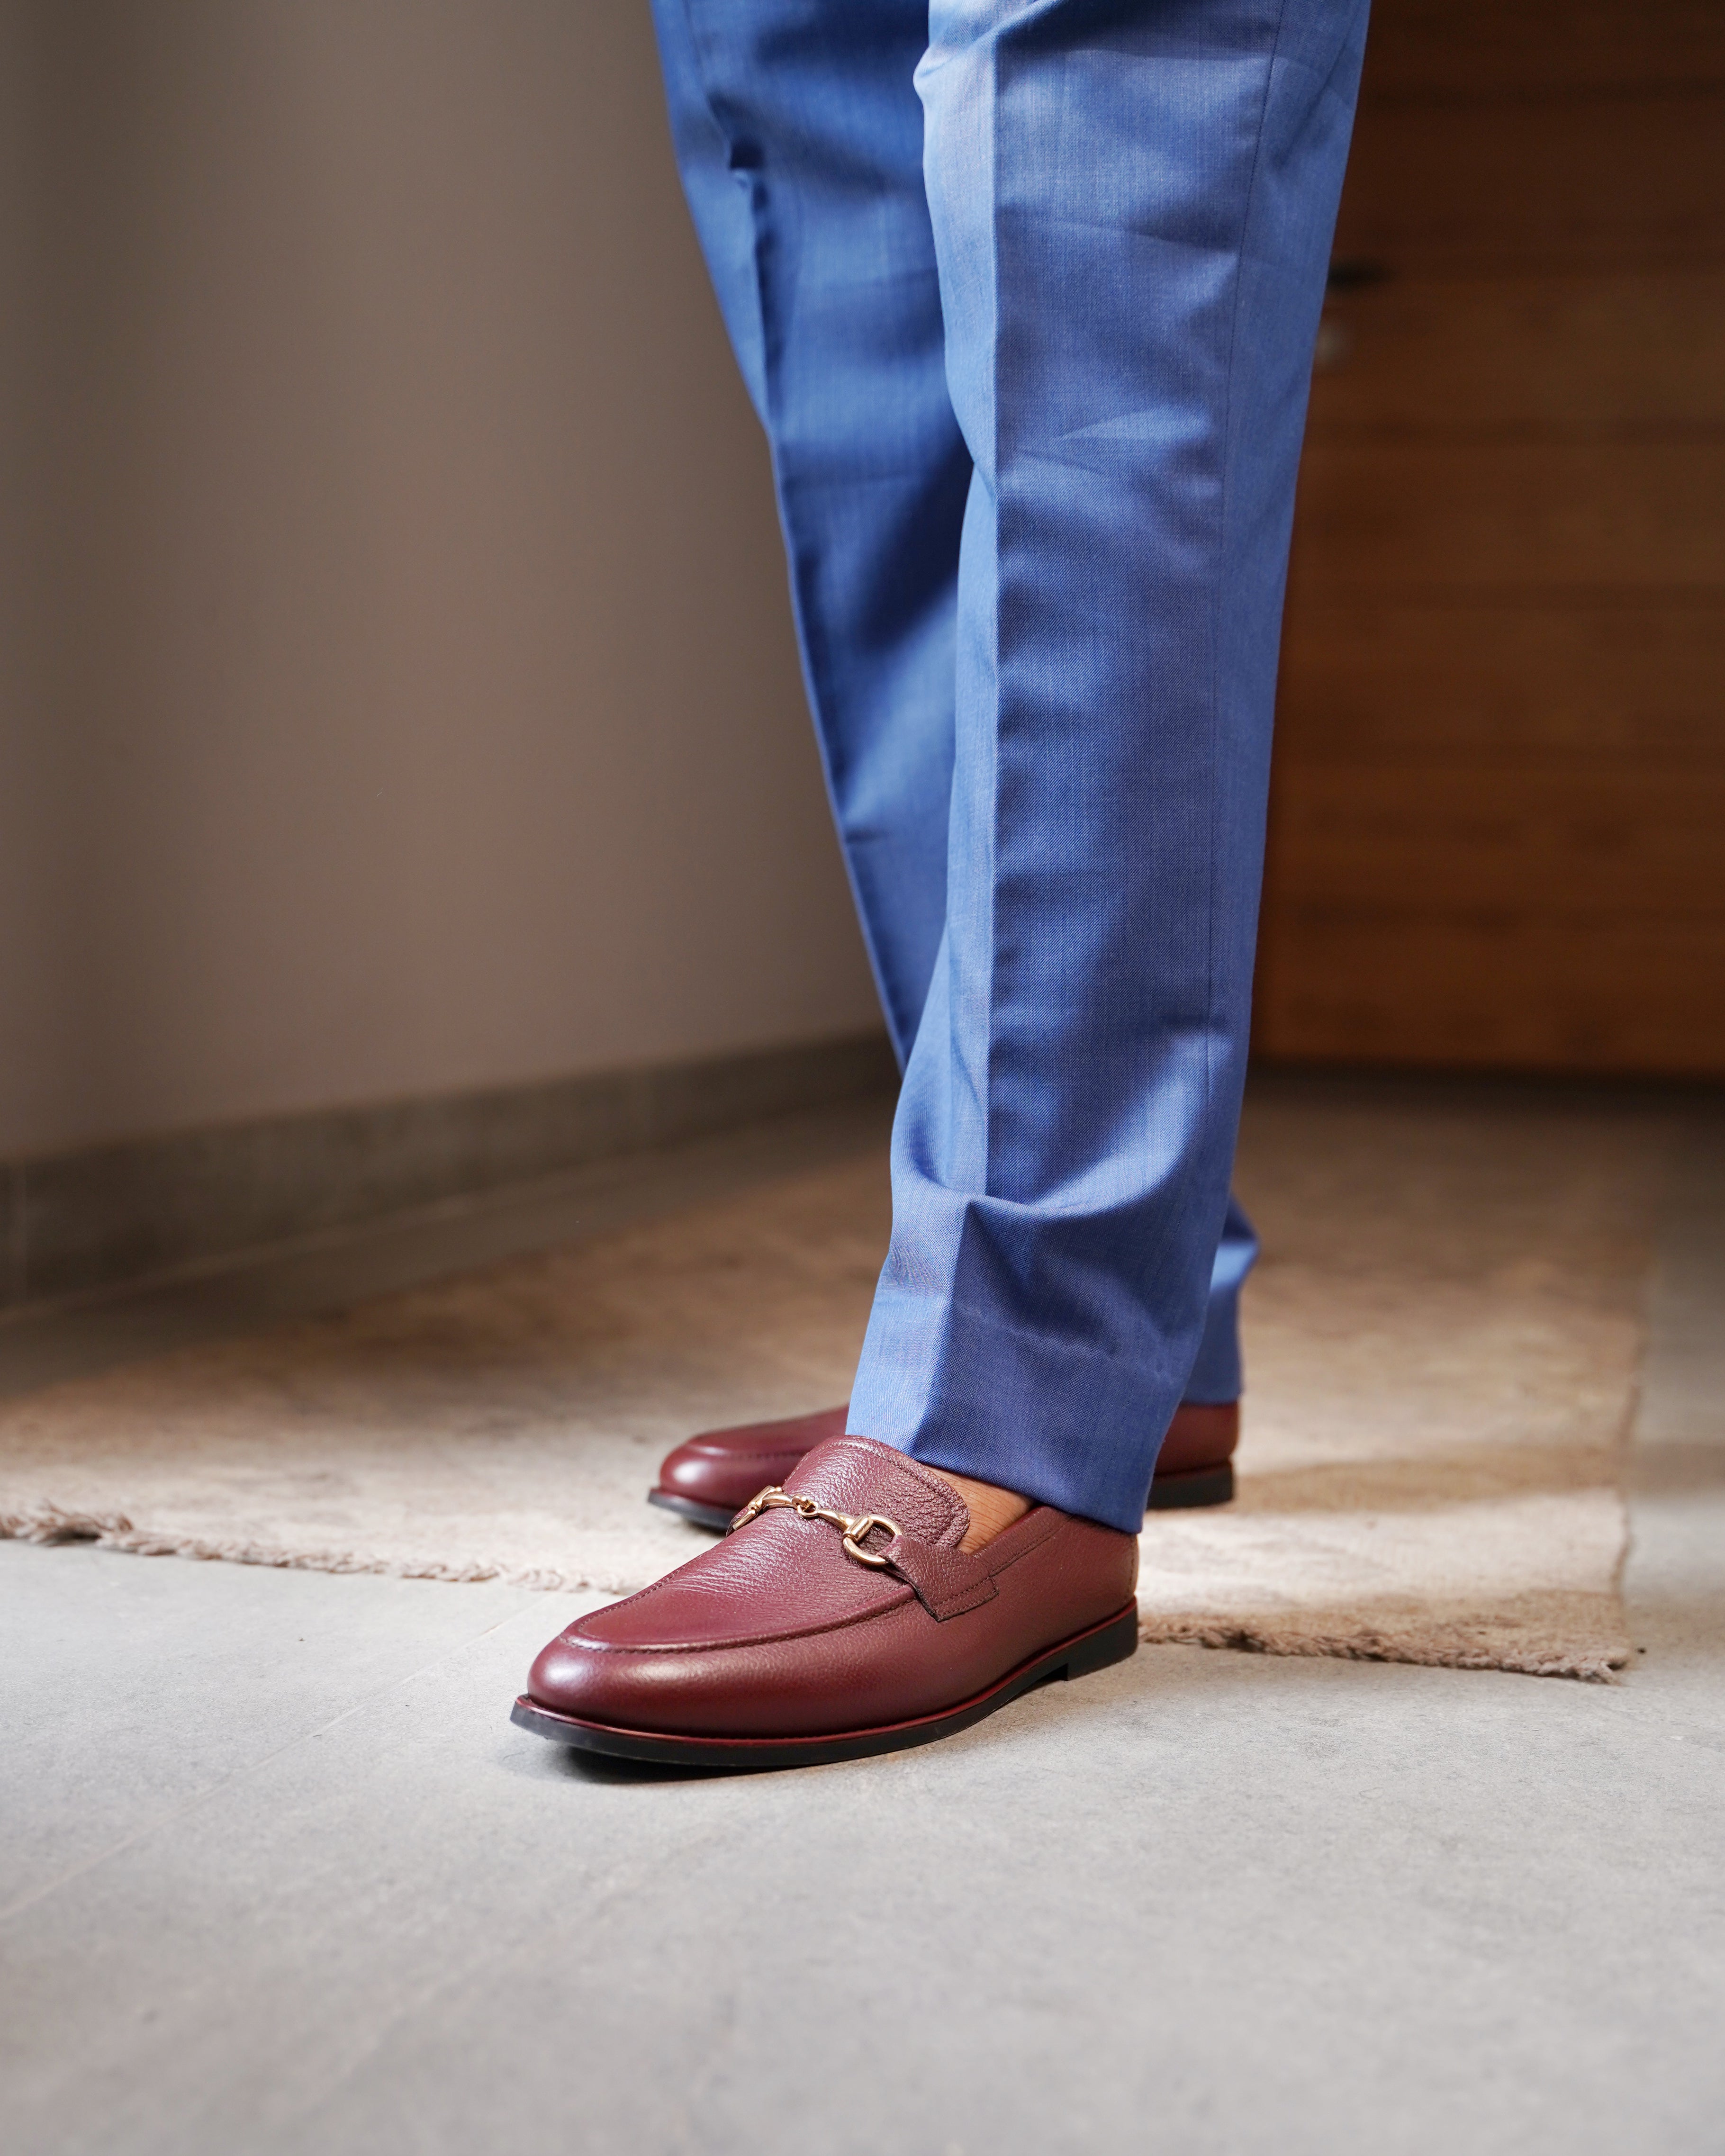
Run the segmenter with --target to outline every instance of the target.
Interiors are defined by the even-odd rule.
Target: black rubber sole
[[[1146,1509],[1149,1512],[1220,1506],[1232,1502],[1235,1494],[1235,1471],[1231,1459],[1214,1467],[1158,1477],[1153,1480]]]
[[[717,1507],[706,1505],[656,1487],[649,1491],[647,1501],[649,1504],[667,1510],[695,1524],[722,1532],[727,1529],[735,1513]]]
[[[1147,1506],[1147,1512],[1213,1507],[1231,1502],[1236,1492],[1232,1460],[1213,1468],[1163,1476],[1153,1481]],[[700,1526],[723,1532],[735,1515],[721,1507],[709,1505],[655,1487],[649,1491],[647,1502]]]
[[[1138,1618],[1135,1604],[1104,1622],[1035,1658],[977,1697],[936,1715],[875,1728],[803,1738],[742,1739],[667,1736],[583,1722],[548,1711],[524,1694],[516,1703],[510,1717],[517,1727],[572,1748],[653,1764],[702,1767],[725,1772],[754,1772],[849,1761],[907,1748],[961,1732],[1040,1685],[1087,1675],[1131,1657],[1138,1645]]]

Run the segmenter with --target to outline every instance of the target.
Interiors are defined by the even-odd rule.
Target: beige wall
[[[732,371],[675,185],[642,0],[12,0],[0,8],[0,1157],[244,1116],[830,1035],[875,1019],[801,703],[762,447]]]

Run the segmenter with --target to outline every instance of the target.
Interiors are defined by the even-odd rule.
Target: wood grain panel
[[[1378,0],[1337,253],[1380,264],[1388,279],[1332,292],[1302,475],[1278,719],[1258,1004],[1260,1049],[1284,1056],[1442,1065],[1725,1075],[1725,4],[1654,0]]]
[[[1279,905],[1455,910],[1482,906],[1548,913],[1713,916],[1725,932],[1725,770],[1614,767],[1579,768],[1532,762],[1489,770],[1462,762],[1298,767],[1278,793],[1272,883]]]
[[[1337,255],[1381,259],[1399,270],[1512,264],[1547,272],[1560,266],[1645,267],[1659,259],[1725,260],[1725,133],[1719,95],[1616,95],[1543,104],[1493,100],[1467,105],[1397,104],[1361,112],[1336,240]]]
[[[1466,1067],[1713,1075],[1725,1070],[1725,997],[1717,993],[1722,942],[1716,921],[1600,914],[1541,916],[1481,910],[1464,914],[1398,913],[1384,907],[1354,913],[1284,907],[1269,922],[1255,1044],[1261,1054],[1305,1060],[1409,1063]]]
[[[1301,588],[1315,596],[1350,588],[1376,592],[1505,588],[1725,588],[1725,442],[1500,443],[1393,442],[1360,444],[1334,439],[1312,444],[1301,467],[1299,508]]]
[[[1373,0],[1368,46],[1367,85],[1369,100],[1436,95],[1524,95],[1531,92],[1685,89],[1725,83],[1725,11],[1717,0]]]
[[[1440,756],[1484,770],[1525,767],[1531,759],[1617,768],[1654,763],[1712,772],[1725,763],[1725,604],[1674,603],[1662,597],[1608,604],[1399,604],[1368,597],[1335,603],[1305,594],[1297,578],[1285,639],[1277,722],[1277,784],[1306,765],[1399,758],[1422,767]]]
[[[1331,297],[1319,352],[1327,359],[1314,377],[1308,439],[1388,432],[1657,431],[1664,429],[1725,428],[1725,268],[1514,276],[1410,276]]]

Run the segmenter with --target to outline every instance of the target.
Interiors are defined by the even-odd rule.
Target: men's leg
[[[1156,1441],[1198,1346],[1238,1103],[1276,613],[1304,380],[1358,54],[1310,0],[1288,0],[1288,34],[1246,4],[1108,8],[942,6],[925,85],[950,372],[977,467],[963,526],[948,914],[895,1127],[895,1235],[860,1373],[857,1421],[886,1438],[834,1437],[743,1509],[728,1537],[644,1592],[576,1620],[536,1658],[514,1718],[554,1741],[631,1758],[753,1768],[867,1756],[963,1730],[1027,1690],[1108,1666],[1137,1648],[1137,1520]],[[760,330],[769,425],[779,310],[763,284]],[[711,98],[732,157],[761,146]]]
[[[947,395],[938,280],[922,174],[923,122],[912,77],[927,43],[927,0],[654,0],[675,145],[686,192],[738,360],[770,444],[804,672],[842,844],[891,1034],[902,1063],[917,1026],[944,918],[952,725],[956,573],[971,463]]]
[[[772,446],[804,670],[842,844],[900,1062],[916,1034],[944,918],[955,683],[953,631],[962,516],[971,466],[947,391],[937,274],[922,171],[923,119],[912,76],[927,44],[927,6],[809,7],[778,0],[655,0],[674,137],[685,189],[740,367]],[[1217,1252],[1208,1316],[1188,1398],[1207,1404],[1239,1397],[1238,1291],[1258,1247],[1236,1204]]]
[[[852,1400],[851,1426],[937,1466],[1124,1528],[1140,1515],[1158,1443],[1197,1355],[1224,1212],[1244,1071],[1281,605],[1310,360],[1357,85],[1365,9],[1353,0],[937,0],[919,80],[952,399],[974,462],[960,562],[955,753],[946,932],[909,1065],[894,1137],[894,1230]]]

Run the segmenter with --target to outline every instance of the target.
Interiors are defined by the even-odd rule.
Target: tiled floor
[[[24,2152],[749,2151],[1063,2152],[1718,2152],[1725,2137],[1725,1118],[1698,1102],[1663,1239],[1640,1431],[1630,1608],[1645,1656],[1620,1686],[1168,1650],[1022,1702],[966,1738],[888,1760],[735,1783],[580,1768],[506,1722],[526,1661],[575,1604],[511,1589],[321,1576],[1,1544],[0,2134]],[[811,1160],[873,1138],[868,1111],[721,1142],[0,1334],[6,1390],[470,1262],[743,1181],[791,1148]]]

